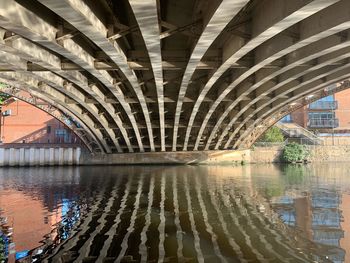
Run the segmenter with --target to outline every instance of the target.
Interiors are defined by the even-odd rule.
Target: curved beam
[[[173,135],[173,143],[172,150],[176,151],[178,129],[182,107],[188,86],[193,75],[201,60],[206,52],[223,30],[227,25],[247,3],[250,0],[241,0],[232,2],[231,0],[223,0],[220,5],[215,12],[206,26],[200,37],[195,45],[190,58],[188,62],[181,82],[179,93],[176,106],[174,126]],[[187,150],[187,144],[190,130],[186,131],[185,142],[183,149],[184,151]]]
[[[272,25],[268,25],[268,27],[260,30],[255,34],[257,35],[245,45],[244,45],[224,62],[208,81],[198,97],[192,111],[189,124],[186,133],[190,134],[190,130],[192,129],[193,123],[201,104],[209,90],[222,75],[223,73],[244,56],[262,44],[293,25],[329,6],[339,1],[337,0],[331,1],[323,0],[321,1],[313,1],[304,6],[298,7],[285,17],[283,19]],[[233,83],[222,92],[210,108],[203,121],[198,134],[194,149],[197,150],[201,138],[209,119],[219,104],[234,87],[236,84],[250,75],[260,67],[262,67],[262,62],[259,66],[255,66],[247,70],[244,74],[239,76],[237,81]],[[278,58],[271,57],[271,58],[264,61],[267,64]],[[279,4],[287,4],[283,1],[280,1]]]
[[[129,104],[125,103],[124,94],[120,93],[120,88],[113,84],[114,81],[108,73],[104,71],[97,71],[94,66],[94,58],[90,55],[81,47],[71,39],[56,41],[56,37],[57,29],[33,13],[12,0],[0,1],[0,22],[2,27],[26,38],[33,40],[37,43],[67,58],[83,68],[102,82],[120,102],[125,110],[133,126],[134,131],[139,134],[134,116],[131,111]],[[128,135],[120,120],[119,115],[115,116],[116,123],[122,134],[130,152],[133,152]],[[111,105],[105,104],[111,115],[114,111],[114,109]],[[140,149],[143,151],[142,141],[138,140]],[[95,93],[99,92],[102,96],[102,92],[96,87]]]
[[[18,94],[18,89],[16,92],[14,89],[7,86],[4,87],[0,86],[1,93],[2,92],[12,96],[33,106],[45,112],[53,117],[59,121],[66,126],[75,133],[84,144],[89,150],[91,152],[93,152],[93,149],[86,139],[82,133],[77,130],[77,127],[72,125],[73,124],[66,123],[66,115],[62,112],[56,108],[55,109],[56,113],[51,110],[51,106],[50,104],[50,109],[42,105],[37,105],[33,99],[34,98],[29,98],[22,95]],[[39,99],[38,97],[34,97],[35,99]]]
[[[88,143],[85,139],[87,146],[88,144],[91,148],[91,143],[95,143],[102,153],[106,152],[104,148],[97,138],[96,136],[84,122],[77,117],[74,113],[69,110],[58,104],[49,96],[47,96],[40,91],[34,91],[33,89],[25,88],[22,82],[22,84],[16,80],[12,79],[11,77],[5,76],[5,78],[2,77],[4,76],[0,76],[0,80],[4,82],[5,83],[10,83],[10,85],[17,88],[17,89],[25,91],[44,101],[45,101],[57,109],[58,109],[64,113],[68,116],[73,116],[79,123],[84,130],[89,136],[93,140],[89,142]],[[1,89],[6,93],[8,92],[1,87],[0,88]]]
[[[314,23],[315,27],[310,28],[307,32],[300,33],[301,37],[300,41],[295,44],[285,46],[281,44],[277,45],[277,43],[274,45],[278,51],[274,54],[270,54],[264,59],[258,63],[241,75],[228,86],[215,102],[209,111],[206,117],[206,122],[208,121],[211,115],[215,110],[221,101],[225,98],[227,94],[249,76],[254,73],[261,69],[273,61],[289,54],[301,48],[320,40],[326,37],[342,31],[349,28],[350,24],[348,17],[343,17],[338,20],[333,22],[332,24],[328,23],[324,25],[316,27],[323,18],[322,14],[317,14],[318,16],[315,20],[315,17],[310,18],[311,21],[307,21],[309,25]],[[241,94],[236,98],[235,102],[230,105],[224,112],[216,123],[216,127],[212,130],[208,141],[211,141],[223,121],[237,104],[252,90],[249,87],[246,91]],[[341,8],[345,8],[345,5],[337,5],[337,9]],[[205,127],[203,125],[201,130],[203,133]],[[205,148],[209,147],[208,143]],[[256,85],[251,87],[256,88]],[[302,23],[306,23],[304,20]],[[198,137],[197,139],[198,143],[199,143]],[[300,28],[303,29],[302,25]],[[196,143],[196,144],[198,148],[198,144]]]
[[[252,130],[256,124],[269,114],[273,115],[273,112],[275,112],[279,109],[287,104],[296,100],[311,93],[319,90],[327,86],[335,83],[341,81],[350,77],[349,70],[350,72],[350,63],[331,71],[329,71],[319,76],[324,80],[314,80],[315,84],[312,84],[308,86],[299,88],[301,90],[291,98],[287,99],[284,99],[280,101],[275,103],[277,105],[273,109],[269,109],[260,116],[258,120],[256,120],[248,127],[244,133],[242,133],[235,143],[233,148],[236,148],[245,137],[248,133],[248,132]],[[322,83],[317,85],[317,82]],[[284,92],[287,93],[289,92]]]
[[[243,115],[251,106],[260,101],[264,102],[263,101],[265,96],[273,93],[278,94],[279,89],[283,87],[290,82],[300,79],[305,75],[309,73],[317,70],[336,62],[340,61],[349,57],[350,47],[350,41],[341,44],[330,49],[333,50],[340,46],[344,48],[338,52],[331,57],[329,57],[329,49],[325,51],[318,53],[321,56],[325,56],[323,62],[316,65],[312,67],[304,67],[293,70],[292,74],[290,73],[285,76],[280,76],[279,79],[285,79],[279,82],[271,88],[266,90],[262,94],[257,96],[243,107],[241,107],[239,111],[232,119],[228,125],[227,125],[216,144],[215,149],[218,149],[222,141],[239,117]],[[314,59],[315,59],[315,55],[314,55],[301,59],[301,61],[298,60],[298,63],[305,63],[309,62]],[[259,112],[260,107],[251,113],[242,123],[243,124],[252,118],[249,116],[253,116]],[[209,148],[213,135],[210,136],[208,140],[206,147],[206,149]],[[233,138],[235,133],[233,133],[224,148],[226,148]],[[343,47],[348,46],[348,49]],[[270,99],[268,102],[271,103]]]
[[[160,42],[160,30],[158,22],[159,18],[158,13],[157,0],[147,1],[133,0],[129,0],[129,2],[141,31],[148,53],[150,60],[153,72],[157,93],[157,98],[159,111],[160,129],[161,147],[161,151],[165,151],[165,124],[164,117],[165,119],[164,104],[163,74],[162,63],[162,58]]]
[[[37,0],[71,24],[86,36],[102,50],[118,67],[131,85],[140,103],[145,120],[148,132],[151,150],[151,151],[155,151],[154,144],[153,133],[151,123],[150,116],[144,95],[136,76],[134,72],[128,66],[126,57],[122,52],[116,41],[110,41],[107,37],[108,31],[107,27],[103,24],[90,8],[81,0],[62,0],[58,1],[54,0]],[[135,132],[136,137],[140,146],[141,151],[144,151],[140,134],[139,134],[136,121],[129,105],[124,99],[124,94],[118,87],[114,87],[112,80],[112,82],[99,78],[104,85],[108,87],[120,102],[129,117]],[[117,88],[118,92],[113,90]],[[109,75],[106,79],[110,79]]]
[[[0,61],[8,63],[12,65],[14,70],[19,71],[25,71],[21,74],[27,75],[44,82],[53,87],[58,91],[62,93],[62,96],[67,96],[74,100],[80,105],[88,111],[102,126],[106,131],[112,141],[119,152],[122,152],[121,148],[117,140],[113,130],[108,127],[108,123],[104,116],[98,116],[98,109],[93,105],[86,104],[83,99],[84,99],[84,95],[77,91],[76,88],[68,83],[63,79],[56,75],[51,72],[30,72],[26,71],[27,67],[27,61],[24,60],[15,55],[0,51]],[[80,97],[83,96],[83,98]]]

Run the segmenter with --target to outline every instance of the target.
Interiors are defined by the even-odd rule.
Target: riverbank
[[[18,148],[13,147],[9,148],[0,148],[0,167],[15,166],[54,166],[87,165],[155,165],[159,164],[180,165],[186,164],[227,165],[238,165],[250,163],[275,163],[282,162],[283,145],[278,146],[259,147],[243,150],[200,151],[157,152],[135,153],[109,154],[92,154],[83,150],[79,147],[69,148],[34,147]],[[312,145],[310,146],[306,145],[309,155],[306,161],[315,163],[320,162],[350,162],[350,145],[336,146]]]

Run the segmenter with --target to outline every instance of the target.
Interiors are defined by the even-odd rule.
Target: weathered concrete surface
[[[246,163],[250,161],[250,150],[238,150],[236,151],[208,151],[188,152],[184,151],[180,152],[152,153],[135,153],[131,154],[127,153],[123,154],[108,154],[110,155],[83,153],[81,156],[79,164],[84,165],[122,165],[145,164],[232,164],[244,162]]]

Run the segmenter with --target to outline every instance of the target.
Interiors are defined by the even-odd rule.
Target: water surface
[[[163,166],[52,168],[12,168],[0,170],[0,258],[7,254],[10,262],[14,262],[15,254],[22,261],[28,262],[38,259],[49,262],[212,262],[350,262],[350,165],[340,164],[293,166],[258,165],[238,166]]]

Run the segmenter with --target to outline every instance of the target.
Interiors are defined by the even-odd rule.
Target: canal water
[[[16,256],[18,262],[206,262],[350,262],[350,164],[318,164],[305,166],[291,165],[286,166],[268,165],[225,166],[165,166],[101,167],[9,168],[0,170],[0,263],[7,256],[9,262],[14,262]]]

